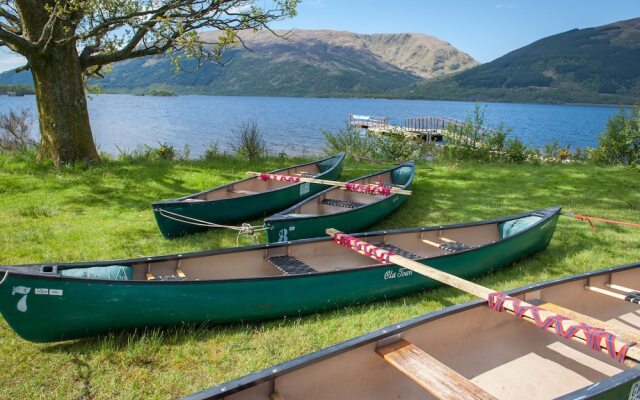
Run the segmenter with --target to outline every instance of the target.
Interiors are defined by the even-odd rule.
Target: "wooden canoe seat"
[[[438,238],[444,243],[439,243],[426,239],[422,239],[422,242],[429,245],[440,248],[448,252],[454,253],[457,252],[472,249],[476,247],[471,245],[443,237]]]
[[[287,256],[274,256],[268,258],[269,263],[273,265],[285,275],[294,275],[312,273],[317,271],[313,268],[307,264],[295,257]]]
[[[147,268],[146,279],[150,281],[151,280],[173,281],[180,280],[186,280],[187,276],[181,268],[181,264],[182,260],[180,259],[175,269],[175,274],[155,275],[151,272],[150,263]]]
[[[401,340],[390,345],[379,348],[375,351],[392,365],[438,399],[481,400],[496,399],[491,395],[464,377],[448,367],[416,346],[404,340]]]
[[[424,258],[408,251],[391,244],[387,243],[376,243],[378,244],[373,244],[378,247],[394,253],[403,257],[414,260]]]
[[[365,205],[365,204],[353,201],[344,200],[330,199],[324,199],[320,204],[338,207],[341,207],[353,209],[361,207]]]

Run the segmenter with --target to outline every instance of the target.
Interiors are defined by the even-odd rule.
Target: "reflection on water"
[[[227,148],[233,132],[244,121],[255,120],[264,134],[272,153],[320,154],[324,145],[323,130],[334,132],[345,127],[349,113],[368,115],[388,116],[391,123],[401,123],[406,118],[422,116],[444,116],[463,120],[474,110],[475,104],[470,102],[458,102],[414,100],[340,99],[266,97],[228,97],[206,96],[146,97],[126,95],[90,95],[89,108],[93,132],[100,150],[117,154],[117,148],[131,150],[146,144],[155,145],[159,142],[167,142],[181,150],[185,144],[190,146],[192,156],[198,156],[212,143],[217,141],[222,149]],[[608,117],[618,110],[614,107],[494,103],[488,103],[486,110],[486,125],[494,126],[502,122],[527,144],[538,147],[557,139],[561,145],[571,145],[572,148],[597,145],[597,137],[604,129]],[[15,97],[0,96],[0,113],[13,108],[35,108],[35,96]]]

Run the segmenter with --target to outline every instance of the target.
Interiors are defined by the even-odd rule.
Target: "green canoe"
[[[228,225],[242,223],[283,209],[325,189],[326,185],[307,183],[292,183],[272,180],[264,181],[257,177],[253,177],[240,180],[201,192],[175,199],[156,202],[151,205],[161,233],[166,238],[172,238],[209,229],[213,224]],[[338,179],[343,169],[344,153],[318,161],[289,167],[270,172],[275,174],[296,175],[331,180]]]
[[[181,324],[224,323],[274,318],[310,313],[403,294],[421,289],[435,287],[439,283],[392,264],[380,264],[335,243],[328,237],[290,242],[157,257],[71,264],[0,266],[0,311],[9,325],[23,338],[35,342],[47,342],[79,338],[116,330]],[[510,217],[481,222],[367,233],[357,235],[386,249],[463,277],[477,276],[545,248],[551,240],[561,208],[555,207]]]
[[[608,354],[608,350],[597,351],[581,343],[558,336],[554,330],[547,332],[504,312],[494,312],[484,299],[456,305],[393,324],[366,334],[185,397],[184,400],[247,400],[302,399],[306,400],[351,399],[384,400],[393,399],[509,399],[606,400],[636,400],[640,398],[640,370],[633,361],[627,364]],[[507,295],[519,298],[561,315],[617,334],[613,346],[619,350],[625,345],[635,342],[640,330],[637,304],[586,290],[585,285],[612,292],[611,284],[640,289],[640,262],[530,285],[509,291]],[[611,343],[605,339],[596,348]],[[566,330],[571,324],[565,320]]]
[[[404,203],[407,196],[398,194],[386,196],[347,191],[340,187],[334,187],[323,191],[285,210],[265,219],[267,241],[271,243],[324,236],[326,229],[332,227],[347,233],[362,231],[385,217],[394,211]],[[413,180],[415,167],[412,161],[386,170],[352,180],[348,182],[364,185],[377,184],[404,189],[410,189]]]

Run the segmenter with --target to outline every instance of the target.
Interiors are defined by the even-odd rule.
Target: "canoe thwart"
[[[637,304],[640,304],[640,292],[629,292],[622,294],[614,292],[601,288],[587,285],[585,288],[587,290],[620,300],[622,300]]]
[[[622,292],[631,293],[636,293],[640,292],[639,290],[633,289],[615,284],[607,283],[606,286],[612,289],[617,290]]]
[[[386,361],[430,393],[438,399],[481,400],[496,399],[491,395],[464,377],[413,344],[401,339],[397,342],[375,350]]]

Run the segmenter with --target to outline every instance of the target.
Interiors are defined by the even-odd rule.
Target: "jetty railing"
[[[358,128],[362,128],[366,129],[373,128],[382,128],[388,126],[388,118],[380,116],[369,116],[365,115],[349,114],[349,125]]]

